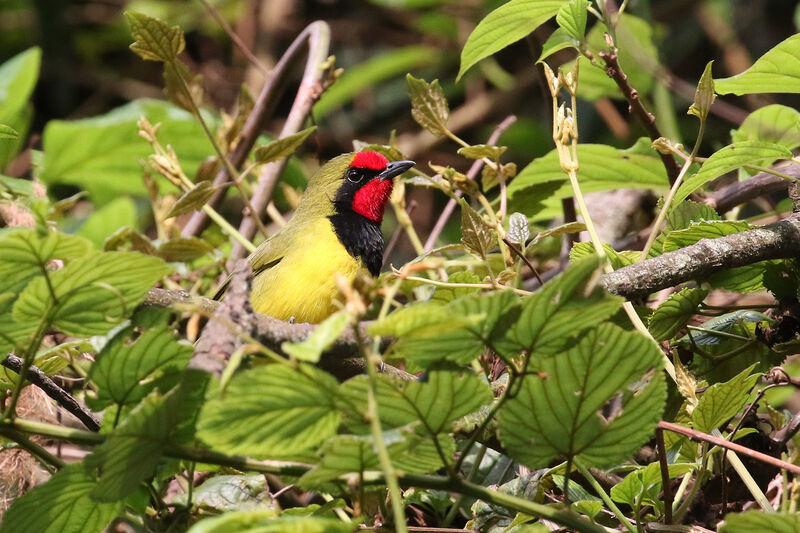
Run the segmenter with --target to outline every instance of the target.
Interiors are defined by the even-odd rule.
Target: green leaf
[[[44,276],[36,278],[26,287],[14,304],[13,319],[19,323],[38,323],[45,316],[49,317],[52,325],[68,335],[83,337],[106,333],[132,312],[145,296],[148,290],[171,269],[160,259],[135,252],[96,252],[74,260],[60,270],[49,274],[49,282]]]
[[[654,86],[655,76],[653,76],[654,68],[659,64],[658,49],[654,42],[654,29],[652,23],[641,18],[624,13],[616,24],[616,44],[618,55],[618,60],[630,83],[640,94],[649,94]],[[594,101],[605,97],[620,100],[624,98],[616,83],[608,76],[602,61],[593,63],[582,55],[578,59],[580,66],[580,79],[577,95],[585,100]],[[592,51],[607,50],[608,46],[604,38],[608,30],[605,24],[595,23],[584,39],[585,47]],[[562,66],[563,71],[570,71],[574,66],[574,60]]]
[[[800,146],[800,112],[790,107],[777,104],[772,104],[758,109],[749,114],[739,128],[731,131],[731,139],[734,143],[747,140],[771,142],[791,150]]]
[[[192,500],[194,505],[221,511],[246,510],[266,506],[271,500],[265,477],[261,473],[252,475],[217,475],[207,480],[194,490]]]
[[[99,481],[90,494],[96,501],[114,501],[124,498],[134,492],[143,481],[153,476],[165,446],[172,442],[183,444],[190,440],[194,432],[194,421],[204,396],[209,375],[199,370],[184,372],[182,381],[166,395],[155,392],[144,398],[108,436],[104,443],[96,447],[94,451],[85,461],[87,468],[97,468],[100,474]]]
[[[173,62],[185,47],[185,42],[183,32],[180,26],[168,26],[161,20],[139,13],[129,11],[124,13],[135,42],[130,45],[130,49],[146,60],[160,61],[166,63]]]
[[[578,458],[586,464],[599,467],[610,466],[628,457],[650,438],[663,410],[666,397],[663,374],[660,369],[661,351],[653,341],[636,332],[625,332],[612,325],[604,324],[582,336],[579,343],[565,352],[549,357],[533,357],[518,393],[501,408],[498,420],[500,440],[510,455],[531,468],[542,468],[558,457]],[[603,415],[603,407],[614,398],[619,398],[619,409],[609,418]],[[646,385],[641,381],[646,374],[651,377]]]
[[[24,196],[29,197],[34,195],[34,182],[28,179],[16,178],[0,175],[0,191],[6,192],[16,196]]]
[[[594,257],[571,264],[563,273],[544,285],[542,289],[522,299],[520,310],[511,310],[511,313],[519,313],[518,319],[512,321],[510,315],[502,319],[503,326],[497,334],[503,336],[495,342],[495,347],[507,356],[525,350],[529,353],[543,354],[553,354],[564,350],[574,339],[584,331],[611,317],[621,306],[623,299],[610,295],[592,280],[598,271],[599,261]]]
[[[19,137],[19,133],[12,127],[5,124],[0,124],[0,140],[12,139],[16,139]]]
[[[446,135],[448,131],[446,123],[449,116],[449,109],[447,101],[437,79],[429,84],[421,79],[414,78],[411,74],[406,74],[407,88],[412,106],[412,117],[424,128],[435,135]]]
[[[135,202],[129,197],[124,196],[115,199],[94,212],[79,229],[77,234],[91,240],[97,248],[102,249],[106,239],[121,228],[126,227],[134,228],[138,226],[138,220]]]
[[[656,341],[663,341],[671,338],[690,321],[696,313],[699,306],[708,294],[709,290],[701,289],[684,289],[679,292],[671,295],[656,309],[650,319],[648,329]]]
[[[22,147],[29,129],[32,117],[32,107],[29,100],[38,79],[41,60],[41,48],[33,47],[18,54],[0,65],[0,123],[12,128],[19,134],[16,138],[9,141],[0,143],[0,170],[4,169]]]
[[[273,141],[265,145],[254,148],[254,155],[256,163],[263,164],[279,160],[289,156],[318,128],[316,126],[312,126],[301,131]]]
[[[510,0],[487,15],[477,26],[470,35],[462,50],[460,69],[456,79],[457,82],[468,69],[482,59],[487,57],[515,42],[525,37],[546,21],[556,15],[566,0]]]
[[[564,30],[572,37],[580,42],[584,39],[587,20],[587,8],[590,4],[589,0],[569,0],[561,6],[556,16],[556,21],[560,27]]]
[[[508,223],[507,237],[510,241],[524,246],[530,237],[530,229],[528,220],[526,216],[518,212],[514,212],[509,216]]]
[[[584,193],[623,188],[643,188],[661,190],[666,190],[669,184],[663,164],[655,151],[651,149],[649,155],[617,149],[608,145],[579,144],[577,152],[580,163],[578,178]],[[561,212],[561,198],[571,197],[573,192],[567,176],[561,168],[557,152],[553,150],[544,156],[536,159],[522,170],[519,174],[508,186],[509,209],[518,211],[537,220],[544,218],[552,218],[551,212]],[[549,182],[553,183],[552,191],[544,202],[545,211],[531,203],[526,191]]]
[[[762,374],[751,374],[756,365],[751,365],[729,381],[722,383],[717,383],[709,387],[701,396],[691,415],[694,429],[706,433],[710,433],[740,412],[745,404],[751,396],[751,391]]]
[[[376,398],[380,418],[384,428],[397,428],[420,420],[424,432],[433,437],[440,433],[452,431],[452,423],[458,419],[478,410],[492,401],[492,395],[488,385],[470,371],[457,368],[437,367],[428,371],[424,381],[413,381],[394,379],[380,374],[377,384]],[[354,405],[361,415],[366,416],[367,394],[370,380],[365,376],[358,376],[347,381],[342,388],[342,396],[350,401],[346,405]]]
[[[648,504],[656,506],[661,509],[664,503],[658,501],[658,494],[661,490],[662,486],[661,468],[659,463],[655,462],[644,467],[640,467],[630,473],[619,483],[611,488],[610,495],[613,500],[633,506]],[[694,469],[695,465],[687,463],[669,464],[667,468],[670,479],[686,474]]]
[[[561,224],[539,232],[530,243],[531,246],[536,244],[549,237],[558,237],[565,234],[574,233],[578,233],[586,230],[586,225],[582,222],[568,222],[570,223]]]
[[[203,440],[223,453],[252,455],[256,457],[285,456],[309,449],[334,434],[339,424],[340,414],[336,407],[334,397],[338,392],[338,384],[332,376],[311,366],[302,364],[297,370],[281,364],[270,365],[253,369],[234,376],[224,393],[219,392],[205,404],[200,417],[198,434]]]
[[[715,99],[714,86],[714,81],[712,77],[712,69],[713,61],[709,61],[706,66],[699,82],[695,93],[694,100],[687,113],[688,114],[697,116],[701,121],[705,121],[707,117],[709,110]]]
[[[463,296],[476,293],[481,289],[473,287],[452,287],[440,286],[435,288],[434,292],[431,296],[429,302],[436,303],[447,304]],[[473,272],[465,270],[449,274],[448,279],[448,283],[454,283],[477,284],[481,283],[481,278]],[[466,325],[471,325],[474,321],[469,321]]]
[[[49,262],[56,259],[68,262],[88,255],[92,249],[92,244],[84,238],[56,232],[41,233],[34,229],[26,228],[17,228],[0,232],[0,293],[8,292],[19,293],[32,279],[43,274]]]
[[[479,356],[487,347],[487,340],[504,314],[518,302],[518,298],[510,291],[498,291],[488,294],[473,294],[459,298],[444,306],[440,306],[441,320],[433,323],[429,322],[411,332],[404,335],[400,334],[398,340],[393,347],[393,353],[409,360],[422,367],[426,367],[436,361],[447,360],[462,364],[468,363]]]
[[[317,467],[302,476],[297,483],[301,487],[310,489],[342,476],[347,476],[356,481],[363,472],[381,470],[380,463],[372,436],[339,435],[327,440],[320,449],[321,458]],[[413,473],[423,473],[437,470],[443,466],[442,461],[432,440],[418,436],[406,428],[383,431],[383,439],[387,447],[391,459],[396,468]],[[437,442],[441,449],[450,456],[455,452],[455,443],[450,435],[438,435]]]
[[[462,236],[461,241],[467,248],[477,255],[484,259],[487,257],[490,250],[496,242],[496,234],[484,221],[480,214],[476,211],[461,197],[459,203],[461,207],[461,224]]]
[[[148,237],[130,227],[123,227],[116,231],[106,239],[103,245],[104,251],[125,251],[127,243],[130,245],[129,250],[136,251],[149,255],[156,255],[157,250]]]
[[[170,218],[201,209],[217,190],[212,181],[201,181],[188,190],[183,193],[173,205],[165,216],[165,218]]]
[[[500,156],[506,151],[507,147],[503,146],[498,146],[483,144],[474,145],[460,148],[457,152],[458,154],[470,159],[477,159],[488,158],[494,161],[499,160]]]
[[[573,38],[564,28],[557,28],[548,38],[542,46],[542,50],[538,59],[537,58],[537,63],[543,62],[546,58],[559,51],[570,47],[578,49],[580,43]]]
[[[711,207],[705,204],[696,202],[689,200],[685,200],[676,206],[667,213],[663,231],[657,237],[649,253],[649,257],[654,257],[663,253],[664,242],[669,234],[673,231],[689,228],[693,223],[718,220],[721,220],[720,215]]]
[[[89,403],[93,409],[100,410],[113,404],[128,405],[137,403],[157,387],[164,391],[169,390],[175,383],[188,363],[193,353],[193,348],[187,341],[179,341],[168,326],[148,330],[131,342],[132,328],[127,328],[116,335],[102,350],[97,356],[95,363],[90,368],[89,377],[97,386],[96,396],[90,398]]]
[[[138,133],[137,121],[143,115],[153,124],[160,123],[159,140],[164,145],[171,145],[179,156],[184,172],[188,175],[194,175],[200,165],[213,150],[201,127],[193,115],[165,101],[143,99],[134,101],[100,116],[74,121],[51,120],[46,126],[43,135],[44,155],[40,177],[47,185],[67,183],[84,187],[95,202],[106,203],[125,194],[145,195],[147,191],[142,181],[141,160],[152,154],[152,148]],[[204,118],[213,126],[215,119],[209,115]],[[163,179],[159,183],[168,183]]]
[[[791,159],[793,156],[791,151],[784,147],[770,142],[760,141],[740,141],[727,146],[717,151],[708,158],[697,173],[689,177],[679,188],[673,200],[672,205],[677,205],[695,191],[707,183],[726,173],[739,168],[747,164],[758,164],[764,160],[773,161],[777,159]]]
[[[357,524],[345,523],[338,519],[309,516],[276,516],[276,511],[269,509],[260,509],[225,513],[220,516],[205,519],[197,522],[190,528],[188,533],[231,533],[235,532],[270,533],[352,533]]]
[[[437,64],[447,57],[442,49],[423,45],[412,45],[377,53],[365,61],[348,68],[344,72],[330,88],[326,89],[319,101],[314,105],[313,112],[317,120],[344,106],[363,91],[372,89],[382,82],[393,79],[406,73]]]
[[[27,533],[102,533],[114,517],[122,513],[124,506],[123,502],[101,503],[91,498],[88,494],[96,487],[96,481],[86,471],[82,462],[65,466],[50,479],[16,500],[4,515],[0,533],[15,533],[23,531]]]
[[[771,533],[794,533],[800,530],[800,515],[796,514],[770,513],[765,513],[762,511],[751,510],[741,513],[731,513],[726,515],[723,523],[719,525],[718,529],[719,533],[761,533],[768,531]]]
[[[796,34],[781,42],[761,56],[750,68],[739,74],[726,78],[714,80],[717,94],[732,94],[739,95],[757,93],[795,93],[800,92],[800,34]]]
[[[636,262],[641,254],[639,251],[616,251],[609,244],[604,244],[603,247],[611,264],[614,269],[618,269],[632,264]],[[590,257],[596,257],[595,249],[593,243],[586,241],[584,242],[575,243],[570,251],[570,262],[574,263]]]
[[[339,312],[332,315],[319,324],[306,340],[299,342],[283,342],[281,346],[282,351],[299,360],[311,363],[317,363],[324,352],[333,345],[347,326],[349,322],[348,314],[344,312]]]
[[[212,245],[203,239],[196,237],[187,237],[189,238],[177,237],[162,243],[158,248],[156,253],[166,261],[173,262],[188,262],[206,255],[213,253],[214,249]]]

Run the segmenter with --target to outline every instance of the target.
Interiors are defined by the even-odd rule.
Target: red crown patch
[[[355,155],[350,166],[356,168],[366,168],[374,170],[382,170],[387,167],[388,162],[387,158],[377,152],[369,151],[362,151]]]

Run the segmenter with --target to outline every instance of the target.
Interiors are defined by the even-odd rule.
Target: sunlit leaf
[[[290,155],[316,130],[316,126],[312,126],[301,131],[273,141],[265,145],[254,148],[255,161],[260,164],[264,164],[282,159]]]
[[[145,296],[148,290],[171,269],[160,259],[135,252],[97,252],[72,261],[63,268],[48,275],[49,281],[39,276],[28,285],[14,304],[13,317],[17,323],[36,322],[47,316],[53,325],[66,334],[81,337],[103,334],[111,329],[132,312]]]
[[[511,0],[487,15],[478,25],[468,38],[461,53],[461,63],[458,75],[457,82],[469,68],[482,59],[525,37],[546,21],[556,15],[565,0]]]
[[[189,529],[188,533],[227,533],[248,531],[262,533],[350,533],[354,530],[355,524],[343,522],[334,518],[326,518],[314,516],[276,516],[276,512],[270,508],[226,513],[220,516],[206,518],[197,522]]]
[[[707,183],[726,173],[739,168],[747,164],[758,164],[764,160],[773,161],[779,159],[792,159],[792,152],[783,146],[764,141],[740,141],[727,146],[717,151],[706,160],[698,172],[685,180],[676,193],[672,205],[677,205],[695,191]]]
[[[164,218],[175,217],[186,213],[201,209],[217,190],[211,181],[201,181],[182,194],[167,213]]]
[[[94,409],[100,410],[114,403],[122,405],[135,404],[157,387],[165,391],[173,386],[186,366],[193,353],[193,347],[187,342],[178,340],[168,326],[149,330],[131,342],[130,336],[134,331],[129,327],[116,335],[102,350],[97,356],[95,363],[90,368],[89,377],[97,386],[96,396],[91,397],[90,404]]]
[[[655,340],[660,341],[670,339],[682,328],[687,324],[696,313],[699,306],[708,294],[706,289],[684,289],[679,292],[671,295],[656,309],[650,319],[648,328]]]
[[[694,223],[709,221],[721,220],[722,217],[711,207],[705,204],[689,200],[685,200],[677,205],[667,213],[664,227],[662,231],[655,240],[649,253],[649,257],[654,257],[664,252],[664,243],[668,235],[673,231],[685,229],[690,227]]]
[[[569,32],[562,28],[557,28],[548,38],[542,46],[542,50],[538,59],[537,58],[537,63],[541,62],[553,54],[561,50],[572,47],[577,49],[580,43],[571,36]]]
[[[756,365],[751,365],[729,381],[712,385],[701,394],[698,402],[691,414],[694,429],[706,433],[710,433],[722,424],[741,412],[745,404],[751,396],[751,392],[761,374],[751,374]]]
[[[173,262],[187,262],[209,254],[214,252],[214,248],[210,243],[197,237],[177,237],[162,243],[158,248],[156,253],[166,261]]]
[[[508,224],[507,237],[510,241],[518,244],[525,245],[530,237],[530,231],[528,219],[525,215],[516,212],[509,215]]]
[[[530,468],[542,468],[558,457],[579,458],[586,464],[600,467],[612,465],[628,457],[650,438],[661,415],[666,397],[663,374],[660,370],[661,351],[653,341],[636,332],[625,332],[607,323],[583,335],[578,344],[564,352],[552,356],[532,358],[518,394],[503,405],[498,418],[499,437],[509,454]],[[613,398],[619,398],[618,411],[602,415],[602,408]],[[641,381],[647,375],[651,376],[646,384]]]
[[[0,123],[12,128],[18,134],[15,139],[11,139],[0,143],[0,170],[4,169],[22,147],[30,127],[33,115],[33,109],[29,100],[38,79],[42,53],[40,47],[32,47],[9,59],[0,65]]]
[[[476,212],[463,198],[458,200],[461,207],[461,219],[462,241],[467,248],[482,258],[486,258],[490,250],[496,242],[496,234],[483,220],[480,214]]]
[[[688,114],[697,116],[701,121],[705,121],[711,106],[716,96],[714,90],[714,81],[712,77],[712,67],[713,61],[709,61],[705,68],[697,87],[693,103],[688,110]]]
[[[731,139],[734,143],[747,140],[771,142],[792,150],[800,145],[800,113],[793,108],[777,104],[772,104],[758,109],[749,114],[739,127],[731,132]]]
[[[19,138],[19,133],[12,127],[5,124],[0,124],[0,140],[11,140]]]
[[[493,400],[487,383],[483,383],[473,372],[455,368],[442,367],[429,370],[424,381],[410,381],[393,379],[387,376],[381,376],[377,383],[376,398],[380,418],[384,428],[394,428],[421,421],[423,427],[420,431],[431,436],[452,430],[452,423],[456,420],[478,410]],[[347,381],[343,387],[342,394],[349,402],[342,405],[353,405],[362,416],[366,416],[367,394],[369,383],[366,376],[358,376]]]
[[[435,135],[445,135],[447,131],[447,122],[449,115],[449,106],[437,79],[428,84],[425,80],[415,78],[409,73],[406,78],[408,91],[412,106],[412,116],[422,127]]]
[[[587,8],[590,4],[589,0],[569,0],[561,6],[556,16],[556,21],[561,28],[577,41],[583,41],[585,32],[587,20]]]
[[[750,68],[739,74],[726,78],[715,80],[715,89],[718,94],[734,94],[739,95],[755,93],[795,93],[800,92],[800,34],[795,34],[781,42],[761,56]]]
[[[303,363],[297,370],[281,364],[272,364],[246,371],[233,377],[224,394],[220,392],[206,403],[201,414],[198,433],[200,438],[223,453],[251,455],[257,457],[289,455],[312,447],[335,433],[341,416],[334,403],[339,383],[329,374]]]
[[[321,448],[320,453],[321,458],[318,465],[298,480],[298,485],[305,488],[314,488],[323,483],[342,476],[348,476],[358,480],[360,473],[381,470],[379,461],[372,436],[338,435],[326,441]],[[383,432],[383,438],[395,467],[404,471],[415,473],[431,472],[441,468],[442,462],[432,439],[423,438],[405,429],[395,429]],[[449,455],[455,452],[455,443],[450,435],[438,435],[437,441],[441,449]]]
[[[498,146],[482,144],[459,148],[457,153],[467,158],[474,159],[488,158],[494,161],[498,160],[501,156],[508,149],[504,146]]]
[[[719,526],[718,531],[721,533],[761,533],[767,531],[774,533],[794,533],[800,530],[800,515],[793,513],[768,513],[758,510],[752,510],[741,513],[731,513],[726,515],[724,521]]]
[[[135,41],[130,47],[137,54],[144,59],[170,63],[185,49],[185,44],[183,32],[180,26],[168,26],[161,20],[139,13],[129,11],[124,13]]]
[[[282,351],[302,361],[313,363],[318,362],[322,354],[336,341],[347,326],[349,322],[348,313],[340,312],[332,315],[319,324],[309,337],[303,341],[299,342],[283,342],[281,346]]]
[[[519,310],[510,310],[519,317],[504,317],[504,326],[497,334],[499,338],[493,341],[496,348],[509,355],[524,350],[529,353],[552,354],[564,350],[583,331],[607,319],[620,308],[623,299],[609,294],[597,284],[598,262],[596,256],[571,264],[563,273],[547,283],[538,291],[522,299]]]
[[[619,483],[611,488],[610,495],[613,500],[633,506],[638,506],[644,504],[652,505],[662,511],[664,501],[657,498],[662,487],[661,463],[655,462],[644,467],[640,467],[630,473]],[[669,464],[667,470],[670,479],[683,475],[695,469],[696,465],[685,463]]]
[[[0,532],[5,533],[15,533],[23,531],[27,533],[102,533],[114,517],[123,512],[124,502],[114,502],[102,503],[91,498],[89,494],[96,486],[96,479],[87,472],[82,462],[64,467],[48,481],[15,500],[4,516]]]

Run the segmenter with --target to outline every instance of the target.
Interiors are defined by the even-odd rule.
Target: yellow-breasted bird
[[[378,275],[382,262],[384,243],[380,227],[386,205],[393,187],[392,178],[413,167],[414,161],[390,162],[378,152],[364,151],[356,153],[347,153],[330,160],[313,175],[293,217],[281,230],[263,242],[248,258],[254,273],[250,303],[256,311],[287,321],[318,323],[336,311],[335,301],[338,295],[337,275],[342,275],[352,281],[360,269],[365,268],[374,276]]]

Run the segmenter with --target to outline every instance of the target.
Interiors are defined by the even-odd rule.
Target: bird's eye
[[[358,169],[350,168],[347,174],[347,178],[350,182],[357,183],[362,180],[364,176],[363,172]]]

